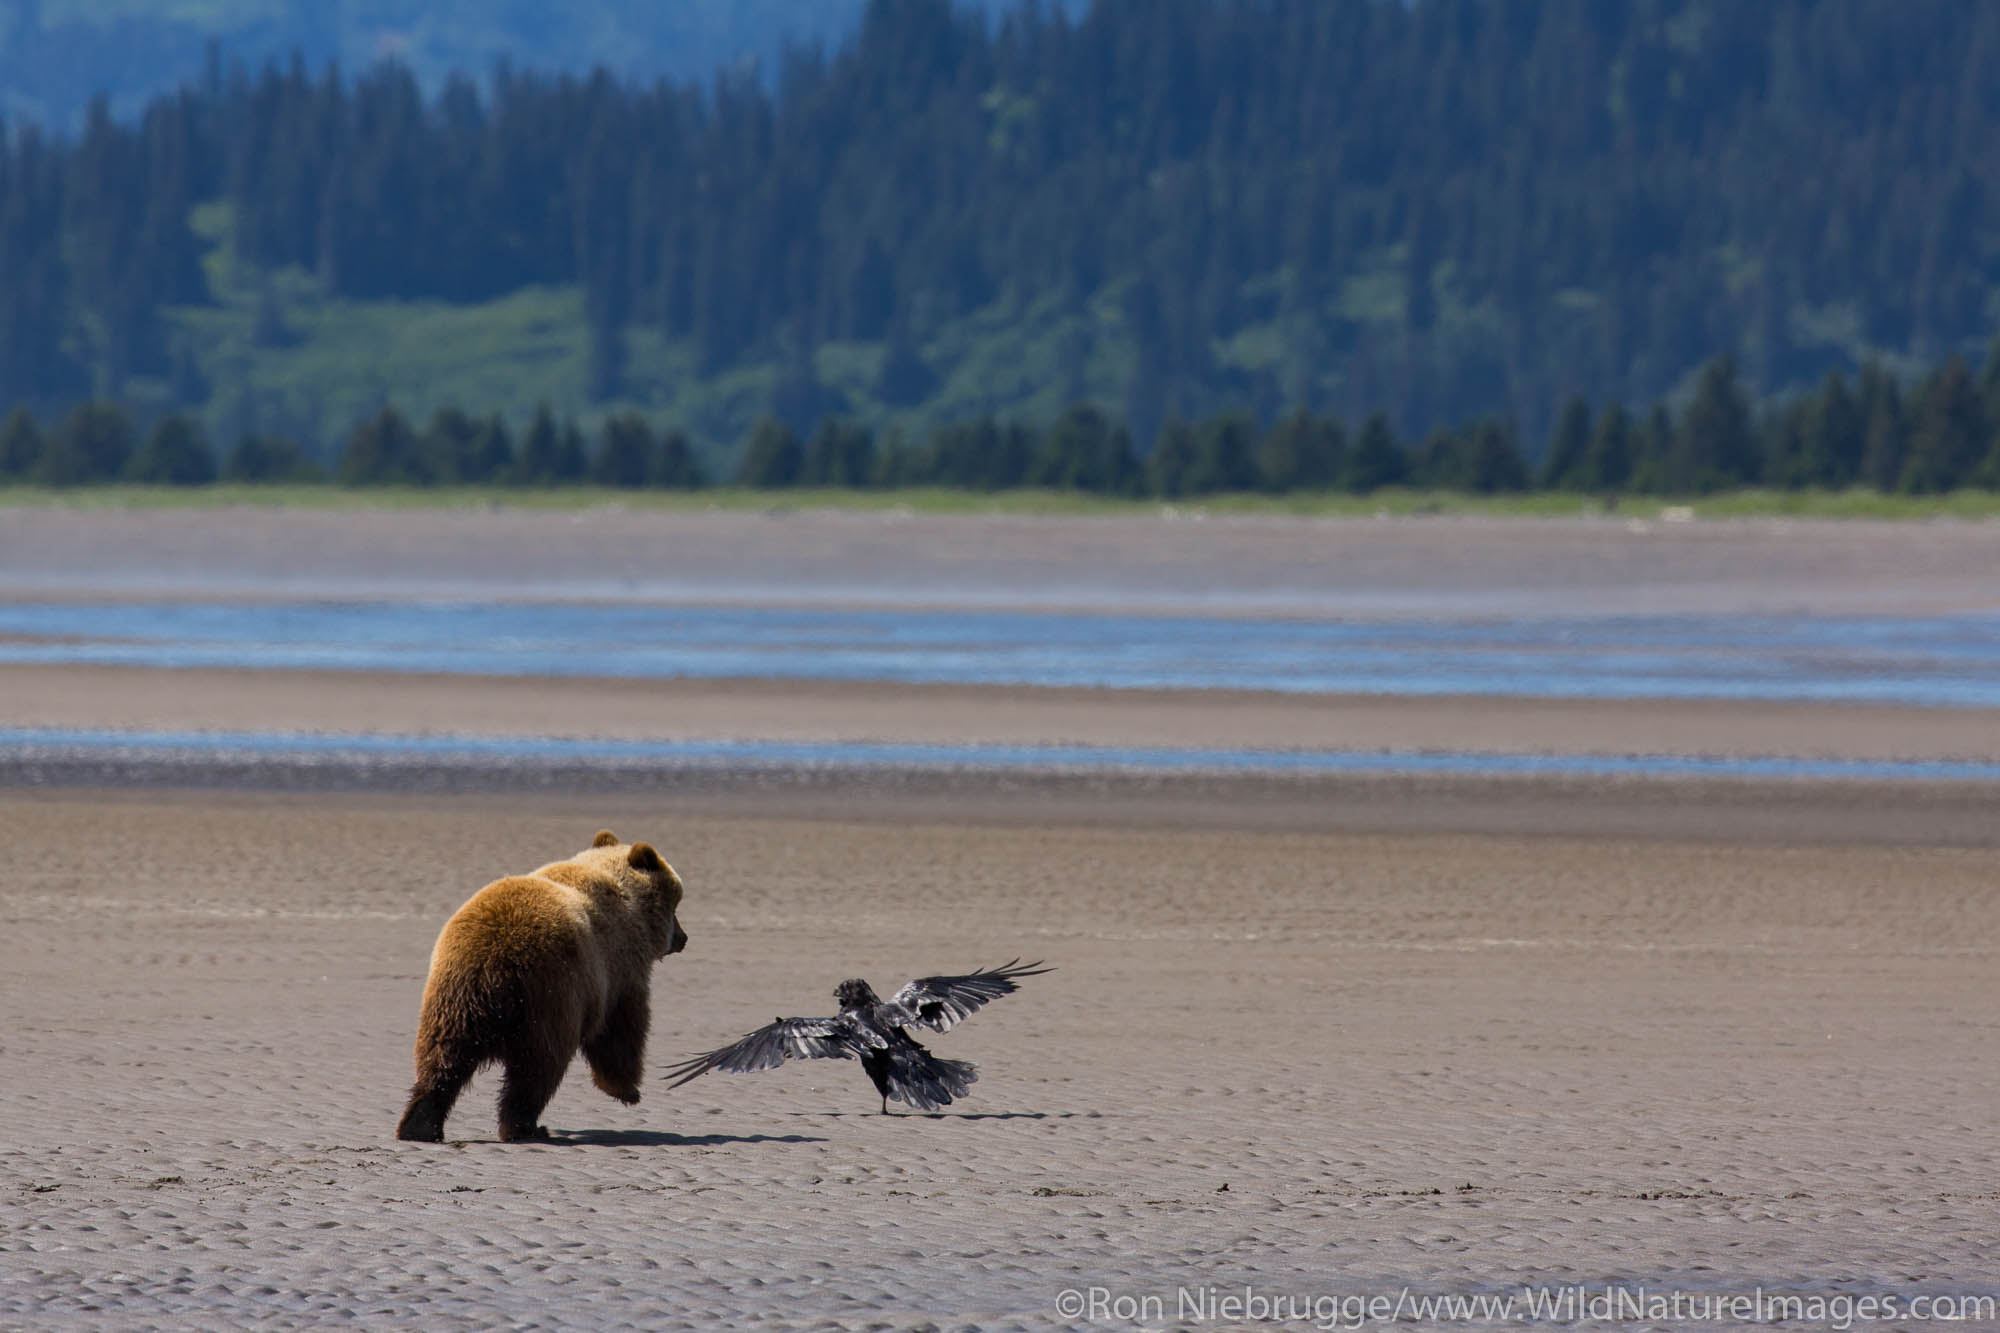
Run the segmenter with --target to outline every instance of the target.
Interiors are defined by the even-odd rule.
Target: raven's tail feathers
[[[977,1080],[976,1064],[965,1061],[941,1059],[917,1046],[910,1049],[896,1052],[888,1070],[889,1098],[922,1111],[936,1111],[965,1095],[971,1084]]]

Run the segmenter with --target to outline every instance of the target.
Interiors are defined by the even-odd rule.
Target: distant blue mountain
[[[724,69],[773,75],[788,44],[835,46],[856,28],[869,0],[572,0],[560,5],[541,0],[0,0],[0,116],[67,129],[79,125],[92,99],[103,94],[117,113],[135,112],[149,97],[203,75],[212,42],[225,60],[255,67],[299,53],[314,69],[334,60],[351,72],[388,57],[403,61],[433,90],[454,72],[483,76],[505,61],[518,68],[580,72],[603,67],[624,78],[708,79]],[[958,0],[994,15],[1011,7],[1014,0]],[[1043,7],[1083,11],[1089,0],[1044,0]]]

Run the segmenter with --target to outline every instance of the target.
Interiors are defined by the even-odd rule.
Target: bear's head
[[[678,875],[650,843],[640,842],[626,846],[609,830],[600,830],[593,840],[591,851],[584,855],[595,867],[611,875],[653,925],[660,957],[679,952],[686,947],[689,938],[678,922],[677,913],[685,889]]]

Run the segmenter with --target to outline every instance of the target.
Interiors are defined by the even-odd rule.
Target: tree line
[[[0,422],[0,481],[63,486],[117,481],[196,486],[216,482],[335,482],[351,486],[493,485],[697,489],[721,482],[762,489],[940,487],[979,491],[1033,488],[1168,499],[1235,492],[1371,492],[1391,485],[1490,494],[1540,489],[1583,493],[1689,495],[1746,487],[1845,489],[1924,494],[1969,487],[2000,489],[2000,339],[1976,374],[1958,357],[1909,386],[1873,364],[1853,379],[1833,371],[1818,388],[1760,410],[1753,405],[1733,355],[1710,360],[1684,402],[1635,413],[1616,400],[1599,407],[1572,397],[1532,459],[1511,420],[1487,416],[1405,440],[1381,410],[1351,428],[1335,415],[1300,407],[1267,424],[1243,409],[1167,423],[1143,454],[1128,426],[1092,404],[1078,404],[1044,427],[988,418],[936,427],[919,441],[830,415],[802,435],[776,416],[762,417],[738,447],[730,470],[713,473],[685,433],[630,412],[608,416],[594,437],[543,407],[517,436],[501,418],[443,408],[419,429],[389,405],[354,428],[329,471],[292,440],[248,433],[220,458],[186,414],[168,412],[141,435],[124,409],[113,403],[85,402],[45,429],[25,406]]]
[[[1083,17],[1027,2],[996,23],[941,0],[872,0],[851,44],[792,52],[777,78],[645,83],[502,70],[484,84],[460,77],[428,99],[406,69],[214,68],[127,124],[100,105],[73,139],[0,131],[0,398],[52,408],[147,381],[187,408],[210,392],[165,312],[209,300],[191,210],[221,204],[228,261],[249,274],[296,266],[332,297],[479,302],[535,284],[581,286],[589,335],[588,396],[617,400],[635,327],[693,347],[703,377],[748,363],[810,366],[814,348],[833,339],[883,344],[901,370],[883,389],[918,400],[936,388],[927,339],[976,312],[1067,311],[1079,366],[1097,337],[1116,338],[1129,360],[1119,408],[1138,439],[1242,401],[1267,418],[1289,403],[1356,418],[1378,407],[1406,434],[1492,413],[1541,435],[1571,395],[1645,402],[1667,393],[1717,347],[1735,347],[1755,396],[1810,383],[1875,351],[1934,361],[1987,337],[2000,288],[2000,93],[2000,7],[1949,0],[1512,0],[1098,0]],[[797,431],[813,427],[807,391],[777,409]]]

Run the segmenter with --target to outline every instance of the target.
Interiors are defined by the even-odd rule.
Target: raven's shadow
[[[678,1134],[661,1130],[599,1130],[553,1131],[549,1143],[555,1146],[644,1146],[679,1147],[774,1143],[826,1143],[824,1138],[801,1135],[784,1135]]]
[[[903,1111],[887,1113],[887,1118],[907,1119],[958,1120],[1060,1120],[1082,1118],[1102,1118],[1102,1112],[930,1112]],[[885,1117],[881,1112],[858,1112],[824,1111],[820,1112],[791,1112],[792,1116],[802,1118],[852,1118],[871,1122]]]

